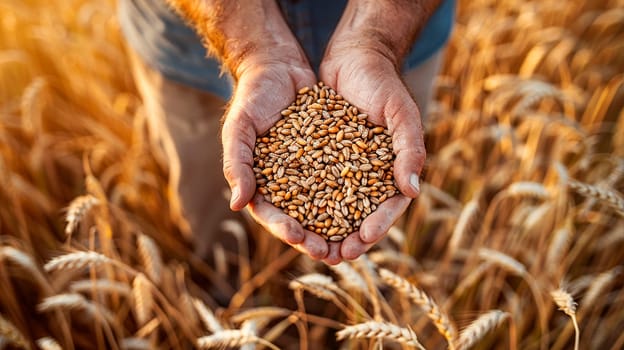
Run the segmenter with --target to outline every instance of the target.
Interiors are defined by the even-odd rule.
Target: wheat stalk
[[[495,328],[506,319],[509,315],[508,313],[498,310],[492,310],[481,315],[460,333],[457,344],[457,350],[464,350],[468,349],[477,343],[486,334],[491,330]]]
[[[370,321],[353,325],[347,326],[336,333],[337,340],[361,338],[382,338],[396,341],[402,344],[424,350],[425,349],[418,339],[414,331],[408,328],[403,328],[390,323],[373,321]]]
[[[239,330],[223,330],[211,335],[198,338],[196,342],[199,348],[211,348],[234,347],[239,347],[251,343],[255,343],[263,345],[275,350],[279,350],[279,348],[273,344],[253,334]]]
[[[561,288],[558,289],[553,291],[552,290],[551,295],[554,301],[559,308],[563,312],[570,317],[573,323],[575,331],[575,341],[574,350],[578,350],[580,337],[580,332],[576,317],[576,307],[577,305],[574,301],[572,297],[568,292]]]
[[[139,232],[137,240],[139,256],[146,273],[155,284],[160,283],[163,266],[163,262],[158,247],[152,238]]]
[[[446,314],[441,309],[434,300],[423,291],[419,289],[408,281],[388,270],[382,268],[379,271],[381,277],[387,284],[391,286],[418,305],[424,311],[440,333],[447,340],[450,349],[453,349],[456,336],[456,330]]]

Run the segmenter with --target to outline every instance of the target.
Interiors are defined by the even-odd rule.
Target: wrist
[[[307,63],[306,57],[284,19],[275,1],[221,0],[167,0],[182,16],[186,18],[199,34],[208,50],[208,53],[221,61],[225,70],[229,71],[236,80],[246,68],[255,64],[264,64],[270,61],[292,62],[294,64]]]
[[[331,54],[331,50],[337,50],[362,48],[367,51],[372,51],[388,59],[396,68],[400,68],[403,59],[409,51],[418,34],[441,1],[437,0],[415,0],[411,1],[403,0],[357,0],[350,1],[328,46],[327,53]]]

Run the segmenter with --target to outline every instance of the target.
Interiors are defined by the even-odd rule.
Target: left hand
[[[330,243],[329,255],[323,260],[329,264],[336,264],[345,259],[355,259],[367,251],[385,236],[391,226],[407,208],[412,198],[417,197],[420,191],[418,179],[423,167],[426,155],[423,137],[423,128],[418,107],[400,78],[400,74],[395,62],[384,49],[370,45],[363,45],[357,40],[331,44],[320,67],[320,80],[332,87],[353,105],[363,112],[368,114],[371,122],[388,128],[392,136],[394,155],[394,178],[401,193],[387,200],[362,222],[359,232],[355,232],[339,243]]]

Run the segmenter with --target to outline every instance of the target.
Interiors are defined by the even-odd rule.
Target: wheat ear
[[[152,310],[154,303],[151,286],[147,278],[144,274],[140,273],[134,278],[132,285],[132,292],[136,315],[138,324],[142,326],[146,324],[152,314]]]
[[[102,306],[97,305],[84,298],[81,294],[71,293],[65,293],[52,296],[46,298],[39,304],[37,306],[38,311],[43,312],[50,311],[58,308],[71,310],[78,309],[85,311],[89,316],[96,317],[101,316],[110,323],[114,323],[114,316],[109,310]]]
[[[432,321],[438,330],[440,334],[442,334],[447,341],[450,349],[453,349],[456,336],[456,329],[450,321],[448,316],[442,311],[435,301],[424,292],[406,280],[390,271],[382,268],[379,272],[381,277],[384,281],[402,294],[410,299],[422,309]]]
[[[202,337],[197,339],[197,346],[200,348],[211,348],[234,347],[239,347],[251,343],[255,343],[263,345],[275,350],[279,350],[278,347],[268,341],[250,333],[239,330],[223,330],[211,335]]]
[[[162,271],[163,263],[160,252],[156,243],[152,238],[144,234],[140,233],[137,239],[138,251],[140,259],[147,275],[156,284],[160,283]]]
[[[574,350],[578,350],[579,346],[580,336],[580,332],[578,324],[576,317],[576,307],[577,305],[574,301],[572,297],[568,292],[561,288],[558,289],[553,291],[552,290],[551,295],[555,303],[559,308],[562,311],[571,318],[575,329],[575,341]]]
[[[73,282],[70,286],[70,291],[77,293],[91,292],[93,289],[99,293],[103,292],[113,294],[119,294],[124,296],[128,296],[131,294],[131,290],[128,284],[109,280],[107,279],[98,279],[94,280],[86,279]]]
[[[583,183],[575,180],[569,179],[567,183],[569,187],[578,193],[585,196],[591,197],[597,199],[615,210],[620,216],[624,217],[624,200],[619,194],[614,191]]]
[[[73,200],[72,200],[67,209],[66,220],[65,234],[69,236],[74,232],[84,217],[89,213],[92,208],[100,203],[98,199],[91,194],[77,197]]]
[[[364,322],[364,323],[348,326],[337,332],[336,335],[338,340],[358,338],[381,338],[393,340],[405,345],[415,347],[423,350],[425,349],[418,340],[414,331],[408,328],[403,328],[390,323],[373,321]]]
[[[54,258],[44,265],[44,269],[48,272],[60,269],[80,269],[89,266],[99,266],[107,264],[114,264],[113,260],[102,254],[91,251],[82,251],[78,252],[70,253],[58,256]]]
[[[458,350],[464,350],[468,349],[477,343],[486,334],[491,330],[495,328],[506,319],[509,315],[508,313],[498,310],[492,310],[480,316],[461,332],[458,340],[457,347]]]

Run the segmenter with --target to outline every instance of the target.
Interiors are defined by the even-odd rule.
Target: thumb
[[[256,133],[254,126],[249,117],[234,99],[231,108],[226,112],[222,129],[223,157],[223,172],[232,192],[230,203],[230,208],[235,211],[241,210],[250,202],[255,192],[256,184],[253,169],[253,150],[255,145]]]
[[[423,137],[423,129],[419,112],[418,107],[405,88],[400,92],[390,96],[384,109],[384,115],[388,128],[392,135],[393,149],[396,156],[394,164],[394,176],[400,191],[405,195],[411,198],[417,197],[420,192],[419,176],[424,165],[426,154]]]

